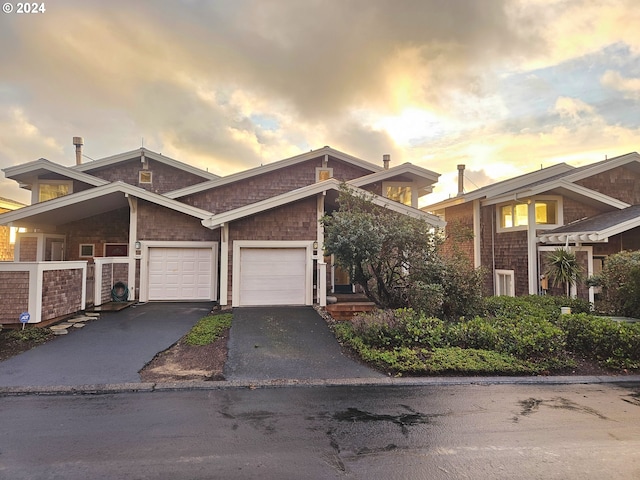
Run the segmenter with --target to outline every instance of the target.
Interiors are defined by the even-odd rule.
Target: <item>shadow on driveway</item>
[[[230,333],[228,358],[223,375],[228,380],[312,379],[375,378],[383,375],[343,355],[340,346],[324,320],[312,307],[245,307],[234,309],[232,326]]]
[[[60,386],[140,382],[139,370],[159,352],[165,350],[187,333],[198,320],[211,312],[212,302],[202,303],[152,303],[135,305],[119,312],[104,312],[99,319],[88,322],[85,327],[0,363],[0,386]]]

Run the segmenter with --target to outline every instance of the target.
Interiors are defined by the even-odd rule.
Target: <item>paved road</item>
[[[211,311],[212,303],[149,303],[130,307],[119,312],[104,312],[100,319],[89,322],[85,327],[0,363],[0,386],[27,386],[82,385],[135,382],[140,382],[138,371],[159,352],[165,350],[180,338],[201,318]]]
[[[524,385],[400,387],[302,387],[165,392],[109,395],[0,397],[0,477],[14,480],[65,479],[230,479],[390,479],[492,479],[637,480],[640,476],[640,384],[618,385]]]
[[[385,377],[380,373],[343,355],[341,348],[322,317],[311,307],[262,307],[258,308],[235,308],[228,346],[229,351],[224,373],[226,380],[321,379],[368,378]]]

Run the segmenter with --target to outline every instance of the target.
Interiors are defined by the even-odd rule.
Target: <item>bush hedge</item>
[[[452,322],[447,322],[410,309],[382,310],[356,316],[352,321],[337,324],[336,333],[340,340],[350,346],[365,360],[384,370],[398,374],[456,373],[533,374],[575,366],[574,356],[597,360],[609,368],[640,369],[640,324],[620,323],[588,313],[591,307],[588,302],[549,296],[530,296],[526,297],[491,297],[484,300],[484,315]],[[574,314],[560,315],[560,306],[569,306]]]

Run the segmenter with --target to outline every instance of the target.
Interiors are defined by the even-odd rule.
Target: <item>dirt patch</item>
[[[229,333],[228,329],[218,339],[209,345],[199,346],[187,345],[182,338],[170,348],[158,354],[139,372],[142,382],[165,382],[195,380],[205,381],[224,380],[223,370],[227,357],[227,344]]]
[[[5,360],[44,343],[52,340],[56,337],[47,328],[47,333],[42,339],[33,339],[23,340],[14,338],[11,333],[11,329],[0,330],[0,362]]]

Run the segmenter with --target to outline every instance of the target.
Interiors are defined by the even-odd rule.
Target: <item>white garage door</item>
[[[212,295],[212,250],[200,248],[149,248],[149,300],[210,300]]]
[[[306,277],[306,248],[247,248],[240,248],[240,297],[239,302],[240,306],[271,305],[305,305],[307,284]]]

